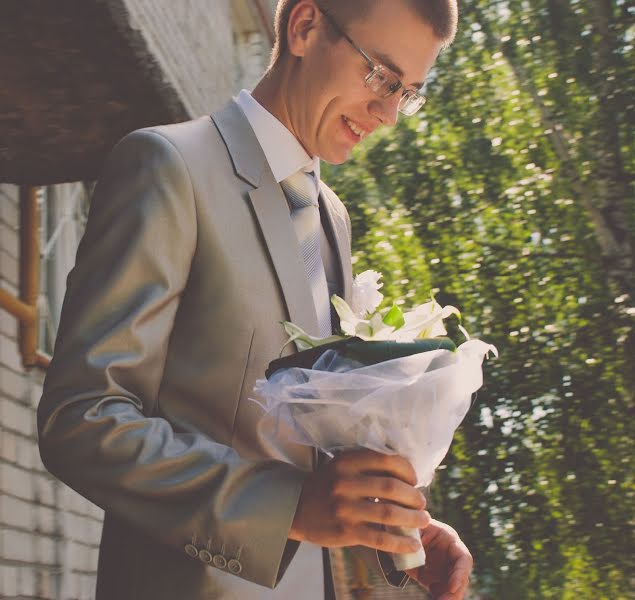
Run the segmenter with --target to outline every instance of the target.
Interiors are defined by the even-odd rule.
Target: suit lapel
[[[300,255],[296,235],[291,221],[287,202],[280,185],[276,182],[258,141],[246,118],[236,103],[231,100],[222,110],[212,116],[230,154],[236,174],[255,188],[247,193],[259,225],[284,298],[290,320],[312,334],[318,330],[318,322],[303,261]]]
[[[332,192],[323,185],[321,187],[321,196],[324,200],[324,207],[328,222],[334,234],[335,244],[335,248],[342,279],[344,300],[350,303],[352,294],[352,275],[351,242],[346,223],[344,219],[333,205]]]

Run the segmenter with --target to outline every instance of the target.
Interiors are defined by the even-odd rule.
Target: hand
[[[425,509],[425,497],[415,488],[416,478],[412,465],[402,457],[383,454],[369,450],[343,452],[329,462],[322,465],[306,479],[300,498],[290,533],[288,538],[300,541],[306,541],[328,547],[336,547],[360,545],[393,553],[413,553],[419,546],[417,541],[408,537],[381,530],[380,525],[393,525],[414,528],[425,528],[431,520]],[[377,497],[383,502],[374,502]]]
[[[434,600],[462,600],[466,593],[473,564],[473,559],[469,551],[458,535],[456,531],[449,526],[436,520],[431,520],[430,524],[422,531],[421,539],[426,553],[427,558],[425,566],[407,571],[408,575],[433,594]]]

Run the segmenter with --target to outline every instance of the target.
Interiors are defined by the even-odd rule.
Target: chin
[[[330,152],[326,152],[320,156],[321,160],[333,165],[339,165],[344,163],[350,159],[352,153],[352,149],[345,148],[347,149],[331,150]]]

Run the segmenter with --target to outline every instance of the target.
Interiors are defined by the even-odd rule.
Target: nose
[[[383,125],[393,126],[397,123],[399,111],[398,109],[401,98],[402,97],[401,90],[400,90],[386,98],[374,98],[371,102],[369,108],[370,113],[381,121]]]

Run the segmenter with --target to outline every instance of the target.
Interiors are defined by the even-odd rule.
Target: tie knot
[[[313,172],[310,173],[300,170],[290,176],[280,183],[292,209],[296,209],[305,208],[311,206],[318,206],[318,192]]]

